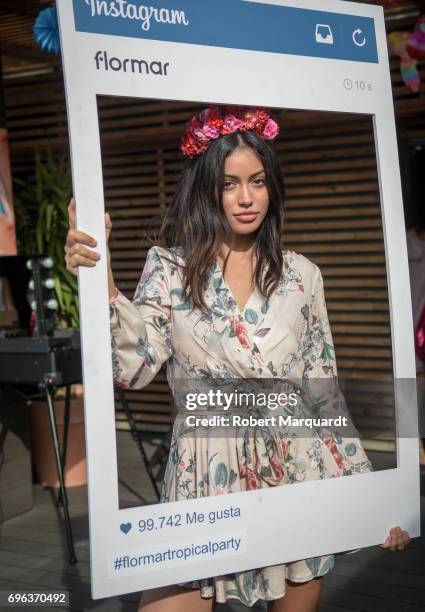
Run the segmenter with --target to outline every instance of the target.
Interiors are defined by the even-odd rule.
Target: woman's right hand
[[[78,270],[80,266],[89,267],[94,267],[100,259],[100,254],[92,249],[97,246],[97,241],[86,233],[75,229],[76,207],[75,199],[72,198],[68,207],[69,229],[67,234],[65,246],[65,256],[66,268],[74,275],[78,275]],[[110,255],[108,246],[107,245],[108,269],[108,277],[109,291],[110,295],[115,294],[115,288],[112,275]],[[106,241],[108,242],[112,227],[112,223],[109,213],[105,213],[105,227]]]

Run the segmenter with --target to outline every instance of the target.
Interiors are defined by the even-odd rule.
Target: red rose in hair
[[[265,124],[268,120],[270,116],[270,113],[264,109],[259,109],[258,112],[258,119],[261,124]]]
[[[189,157],[193,157],[203,152],[200,147],[192,136],[188,136],[183,140],[181,145],[181,149],[184,154]],[[206,145],[205,148],[206,150]]]

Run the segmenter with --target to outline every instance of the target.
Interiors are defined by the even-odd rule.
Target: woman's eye
[[[259,186],[265,185],[265,178],[258,178],[253,181],[254,185]]]
[[[224,181],[224,189],[227,190],[232,188],[233,187],[233,183],[230,181]]]

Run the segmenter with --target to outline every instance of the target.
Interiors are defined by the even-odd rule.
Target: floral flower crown
[[[191,158],[198,156],[205,152],[212,141],[217,139],[221,136],[237,132],[254,131],[264,140],[272,140],[279,134],[279,126],[271,117],[268,109],[231,106],[227,107],[211,106],[194,116],[187,124],[180,147],[184,156]]]

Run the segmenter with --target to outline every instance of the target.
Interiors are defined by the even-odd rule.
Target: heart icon
[[[125,534],[128,534],[132,527],[132,525],[129,521],[129,523],[124,523],[120,525],[120,527],[121,531]]]

